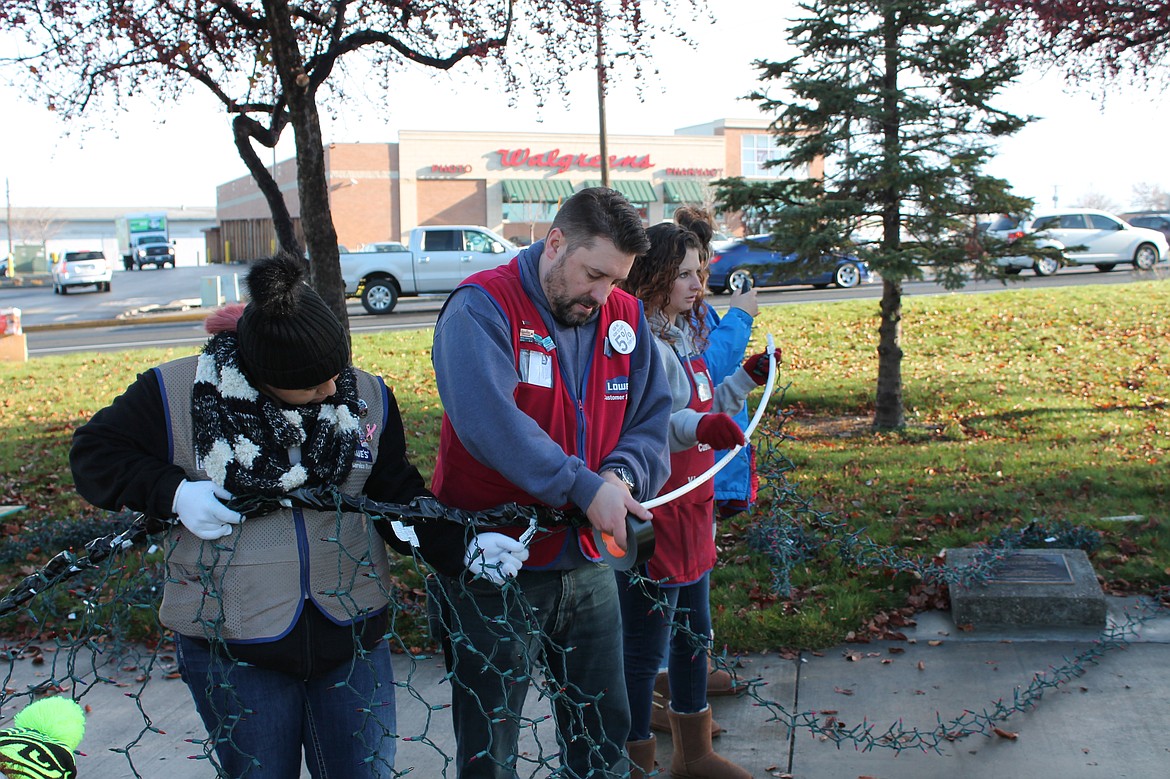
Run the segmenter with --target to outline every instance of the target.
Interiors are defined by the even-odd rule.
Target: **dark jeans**
[[[203,643],[179,635],[176,642],[181,675],[190,690],[214,748],[222,776],[251,779],[298,779],[301,775],[302,750],[310,775],[316,779],[382,779],[392,777],[397,738],[393,670],[388,645],[383,641],[365,656],[343,663],[306,681],[279,671],[238,664]]]
[[[440,607],[449,642],[448,664],[452,672],[452,716],[457,745],[456,763],[460,779],[511,779],[519,775],[518,759],[532,762],[524,774],[548,775],[533,758],[518,755],[519,728],[535,729],[537,720],[523,717],[523,706],[530,682],[539,669],[546,677],[544,692],[552,698],[562,767],[555,776],[579,778],[622,777],[629,769],[623,752],[630,722],[621,662],[621,629],[615,582],[611,568],[588,563],[579,569],[563,571],[523,571],[501,588],[488,582],[439,577],[443,602]]]
[[[662,587],[647,579],[636,579],[620,571],[616,575],[622,609],[625,679],[631,714],[630,741],[650,738],[650,723],[655,678],[669,649],[668,670],[671,694],[670,708],[679,713],[694,713],[706,708],[707,663],[711,630],[709,598],[709,572],[697,581],[683,586]]]

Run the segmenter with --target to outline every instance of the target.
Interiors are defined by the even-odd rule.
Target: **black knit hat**
[[[253,383],[263,383],[279,389],[306,389],[322,384],[337,375],[348,366],[350,359],[347,334],[340,322],[323,300],[304,280],[306,267],[293,256],[281,255],[259,261],[253,265],[246,279],[251,301],[246,307],[237,325],[238,346],[240,362]]]

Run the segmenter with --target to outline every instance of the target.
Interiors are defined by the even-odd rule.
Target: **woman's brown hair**
[[[648,228],[646,233],[650,243],[649,251],[636,257],[630,272],[618,286],[641,300],[648,312],[662,311],[667,305],[682,262],[688,250],[693,249],[703,254],[701,239],[692,231],[671,223],[661,223]],[[702,352],[706,344],[706,322],[704,296],[700,292],[692,310],[692,323],[696,332],[695,348]]]

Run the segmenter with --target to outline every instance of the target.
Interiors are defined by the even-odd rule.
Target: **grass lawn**
[[[1170,539],[1167,535],[1170,428],[1170,281],[1157,280],[1119,285],[906,298],[903,374],[908,426],[899,432],[875,434],[869,428],[876,377],[876,300],[769,307],[757,320],[754,350],[770,331],[784,351],[782,379],[788,388],[767,416],[766,487],[758,510],[724,523],[720,528],[721,560],[713,585],[717,642],[736,649],[816,648],[905,620],[916,608],[941,604],[944,590],[891,570],[900,560],[930,560],[941,549],[987,541],[1035,521],[1098,531],[1102,542],[1090,557],[1107,587],[1119,591],[1149,590],[1170,581]],[[0,525],[6,582],[53,556],[60,538],[72,539],[105,518],[74,496],[66,457],[72,430],[119,393],[140,370],[192,351],[154,350],[39,358],[24,364],[0,363],[0,503],[29,506]],[[355,364],[384,376],[400,402],[412,457],[428,477],[433,465],[441,415],[429,360],[430,330],[355,337]],[[807,556],[782,571],[749,540],[759,520],[804,538]],[[866,564],[843,560],[841,538],[863,539],[875,551]],[[780,595],[771,586],[777,575],[792,585]],[[68,525],[73,535],[51,532]]]

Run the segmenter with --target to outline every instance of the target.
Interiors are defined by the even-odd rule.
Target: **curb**
[[[122,318],[91,320],[81,320],[66,322],[31,325],[24,325],[22,329],[27,333],[31,332],[87,328],[92,327],[121,326],[160,322],[194,322],[204,320],[211,312],[199,310],[200,311],[180,312],[168,314],[144,315]]]

